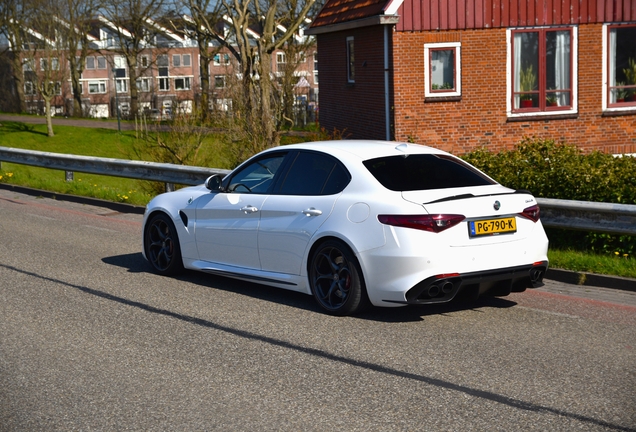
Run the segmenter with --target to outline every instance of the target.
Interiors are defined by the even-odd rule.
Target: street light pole
[[[115,93],[116,111],[117,113],[118,131],[121,132],[120,117],[120,109],[118,101],[118,92],[116,84],[116,69],[112,68],[114,87]]]

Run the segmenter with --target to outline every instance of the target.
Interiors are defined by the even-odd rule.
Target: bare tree
[[[64,40],[60,36],[60,21],[52,18],[56,11],[56,4],[52,1],[41,4],[38,10],[38,14],[33,16],[23,24],[23,28],[30,36],[28,45],[30,49],[23,52],[28,71],[28,82],[33,92],[40,96],[45,103],[44,112],[46,117],[48,137],[54,136],[52,121],[52,102],[55,97],[63,101],[62,90],[63,83],[68,75],[66,57],[68,52]]]
[[[298,31],[305,18],[315,4],[315,0],[221,0],[221,11],[229,23],[231,30],[231,37],[222,38],[224,44],[236,58],[235,66],[241,81],[240,86],[235,89],[232,108],[237,125],[242,131],[242,145],[252,145],[251,153],[277,145],[279,141],[279,123],[281,104],[275,88],[276,84],[271,68],[273,52],[285,46]],[[206,22],[209,32],[216,33],[216,23]]]
[[[138,61],[140,54],[150,46],[155,45],[155,40],[159,31],[151,23],[158,22],[165,12],[165,0],[104,0],[104,9],[108,20],[114,24],[114,32],[117,38],[117,46],[111,47],[115,52],[119,52],[125,57],[128,68],[130,87],[130,110],[133,115],[139,113],[139,100],[136,82],[141,72],[138,68]]]
[[[83,117],[84,113],[82,105],[82,91],[80,78],[85,66],[85,61],[90,51],[89,39],[90,21],[93,17],[95,12],[100,7],[100,0],[58,0],[56,17],[60,19],[58,27],[59,35],[63,39],[68,50],[68,57],[69,69],[73,98],[72,115],[78,117]]]
[[[209,112],[211,83],[209,66],[219,49],[210,49],[214,40],[220,41],[219,35],[215,32],[211,32],[206,25],[209,23],[218,23],[220,19],[220,14],[219,3],[214,0],[188,0],[185,5],[187,16],[184,23],[185,30],[197,43],[200,61],[200,79],[201,83],[200,106],[199,111],[203,121],[207,120]]]

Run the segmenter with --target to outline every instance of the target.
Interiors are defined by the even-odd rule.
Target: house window
[[[574,52],[573,40],[575,33],[574,28],[565,28],[557,29],[547,28],[527,31],[523,30],[512,32],[512,64],[511,100],[513,112],[544,112],[568,110],[572,110],[574,106],[573,56]]]
[[[608,84],[605,89],[609,102],[609,107],[632,107],[636,106],[636,45],[634,42],[636,39],[636,26],[608,26],[606,43],[607,45],[607,64],[606,68],[608,75]]]
[[[35,61],[32,59],[28,59],[23,61],[23,71],[26,72],[33,72],[35,68]]]
[[[175,83],[175,90],[190,90],[191,88],[191,78],[189,77],[177,77],[174,79]]]
[[[48,66],[48,60],[44,58],[41,58],[40,61],[40,70],[42,71],[46,71]]]
[[[125,78],[127,75],[126,65],[126,61],[125,57],[121,56],[116,56],[113,60],[113,72],[115,77],[120,78]]]
[[[224,88],[225,86],[225,76],[221,75],[218,75],[214,77],[215,88]]]
[[[283,52],[279,52],[275,54],[277,55],[276,56],[277,70],[280,71],[284,70],[284,69],[286,62],[286,54]]]
[[[182,57],[182,66],[187,67],[191,66],[191,55],[189,54],[183,54]]]
[[[181,65],[181,55],[177,54],[173,54],[172,59],[173,67],[180,67]]]
[[[165,67],[167,70],[167,68],[169,65],[168,56],[166,55],[158,55],[157,58],[157,65],[161,70],[161,67]]]
[[[86,69],[95,69],[95,58],[92,56],[88,56],[90,57],[86,57]]]
[[[228,65],[229,63],[229,54],[215,54],[213,58],[213,64],[216,66],[224,65]]]
[[[136,82],[138,91],[143,92],[149,92],[150,90],[150,78],[138,78]]]
[[[317,52],[314,52],[313,59],[313,67],[314,83],[317,84],[318,84],[318,56]]]
[[[100,69],[106,69],[107,67],[106,58],[102,56],[98,56],[100,57],[97,57],[97,68]]]
[[[347,80],[350,84],[355,82],[355,73],[354,50],[354,37],[347,37],[346,40],[347,69]]]
[[[430,98],[438,97],[461,96],[461,45],[458,41],[450,43],[433,43],[424,45],[425,71],[425,97]]]
[[[127,93],[128,91],[128,80],[126,79],[117,79],[116,82],[116,92],[119,93]]]
[[[105,94],[106,92],[106,82],[104,81],[89,81],[88,84],[89,93],[92,94]]]
[[[159,91],[169,91],[170,89],[170,79],[168,78],[158,78],[158,87]]]
[[[24,84],[24,92],[26,96],[32,96],[36,94],[36,88],[33,82],[31,81],[26,81]]]
[[[144,55],[140,57],[139,65],[140,63],[141,67],[146,68],[150,65],[149,64],[148,56]]]

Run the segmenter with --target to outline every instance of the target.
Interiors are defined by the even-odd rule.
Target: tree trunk
[[[19,101],[18,110],[19,113],[23,113],[26,112],[26,106],[24,90],[24,79],[23,66],[21,60],[20,53],[17,51],[12,54],[11,60],[13,72],[13,76]]]
[[[47,128],[47,133],[48,137],[53,137],[54,135],[51,113],[51,98],[46,96],[42,96],[45,102],[45,112]]]

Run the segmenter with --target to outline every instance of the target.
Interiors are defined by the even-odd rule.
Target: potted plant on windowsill
[[[614,90],[616,97],[616,103],[620,103],[625,102],[625,99],[628,93],[626,89],[622,88],[625,84],[624,82],[617,82],[616,84],[617,88],[614,89]]]
[[[546,97],[546,105],[549,106],[557,106],[557,94],[555,93],[548,93]]]
[[[532,65],[531,65],[520,71],[520,92],[522,93],[520,97],[521,108],[530,108],[534,105],[532,92],[535,90],[536,82],[537,78]]]
[[[623,69],[626,79],[627,83],[626,84],[630,86],[636,85],[636,60],[630,57],[628,60],[628,68]],[[636,100],[635,95],[636,89],[626,89],[625,101],[631,101]]]

